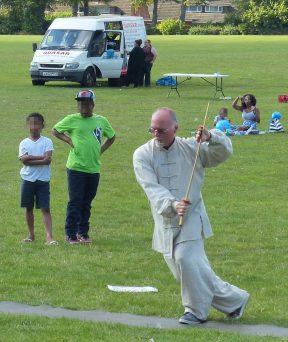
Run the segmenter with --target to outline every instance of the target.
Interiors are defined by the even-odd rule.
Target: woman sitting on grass
[[[242,96],[238,96],[234,101],[232,105],[233,108],[242,112],[242,114],[243,124],[238,126],[237,129],[239,131],[246,131],[251,128],[252,129],[257,129],[257,123],[260,123],[260,112],[258,108],[256,108],[256,99],[254,95],[250,94],[247,94]],[[241,105],[237,105],[239,100],[241,101]]]

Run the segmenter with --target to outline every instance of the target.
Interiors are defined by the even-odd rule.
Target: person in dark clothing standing
[[[126,84],[124,85],[129,86],[131,82],[132,83],[134,84],[134,88],[139,86],[141,82],[141,78],[143,73],[143,69],[145,64],[145,54],[142,48],[141,47],[142,41],[143,40],[139,39],[134,41],[134,47],[129,54],[128,68],[127,71]]]

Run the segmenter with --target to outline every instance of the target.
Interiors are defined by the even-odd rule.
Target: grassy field
[[[67,199],[65,165],[69,147],[54,139],[55,152],[53,156],[51,190],[54,237],[60,241],[59,247],[45,247],[44,230],[40,213],[36,214],[36,241],[32,244],[22,244],[22,240],[27,234],[23,211],[19,208],[20,186],[20,164],[17,158],[19,142],[28,135],[24,119],[29,112],[40,111],[45,117],[47,124],[43,134],[51,137],[50,131],[54,124],[66,115],[76,111],[74,96],[80,85],[71,83],[49,83],[43,87],[32,87],[29,73],[29,64],[32,58],[32,43],[41,41],[40,36],[0,36],[1,53],[0,58],[1,90],[0,95],[2,163],[0,170],[1,224],[0,257],[1,263],[0,300],[38,305],[42,304],[77,309],[101,309],[110,311],[169,317],[179,317],[182,313],[179,285],[173,279],[160,254],[151,251],[152,222],[147,200],[135,181],[132,165],[132,156],[134,149],[149,139],[147,131],[151,114],[158,106],[169,106],[176,110],[180,125],[179,136],[189,136],[203,119],[207,103],[213,96],[213,88],[197,79],[185,83],[180,87],[181,98],[173,94],[167,99],[168,89],[154,86],[149,89],[123,89],[106,87],[105,82],[95,88],[97,100],[96,112],[107,117],[117,132],[116,144],[101,158],[103,163],[100,188],[92,210],[91,237],[95,242],[90,246],[69,246],[64,243],[64,224]],[[249,291],[252,296],[242,321],[246,324],[266,323],[288,326],[287,299],[288,295],[287,170],[287,133],[232,138],[235,154],[224,164],[215,169],[207,170],[203,196],[216,236],[206,241],[206,250],[215,271],[224,279]],[[218,71],[231,75],[224,80],[225,95],[234,97],[246,93],[255,93],[261,113],[260,129],[266,130],[272,111],[281,111],[283,127],[288,128],[287,105],[276,102],[279,94],[288,94],[286,66],[288,36],[215,36],[173,36],[153,37],[152,42],[160,55],[152,71],[153,82],[165,72],[213,73]],[[2,314],[0,318],[13,341],[34,341],[33,327],[39,328],[39,334],[44,334],[42,340],[56,341],[64,333],[63,341],[76,341],[76,327],[87,330],[87,340],[93,340],[93,330],[103,331],[103,336],[94,341],[147,341],[153,332],[156,341],[183,341],[194,337],[201,341],[231,341],[231,334],[195,330],[172,332],[152,331],[108,325],[35,318],[14,318]],[[152,285],[160,289],[158,294],[120,294],[109,292],[106,284],[123,285]],[[241,122],[240,113],[233,110],[230,101],[211,101],[207,126],[212,126],[213,119],[221,107],[226,106],[233,124]],[[211,308],[209,319],[222,321],[224,316]],[[239,337],[232,340],[248,341],[248,336]]]
[[[109,342],[113,341],[118,342],[125,342],[129,341],[138,342],[160,342],[183,342],[192,341],[239,342],[272,342],[281,341],[281,338],[265,337],[254,337],[233,333],[226,333],[219,331],[206,331],[202,329],[194,329],[172,330],[150,329],[128,327],[123,325],[86,322],[64,319],[52,319],[32,316],[28,317],[13,315],[0,315],[1,330],[1,341],[18,342],[37,342],[41,341],[54,342],[81,342],[94,341]]]
[[[193,329],[173,330],[150,329],[128,327],[123,325],[86,322],[74,320],[62,319],[52,319],[32,316],[28,317],[13,315],[0,315],[0,322],[3,333],[1,330],[1,341],[18,342],[37,342],[41,341],[54,342],[81,342],[94,341],[109,342],[113,341],[118,342],[125,342],[129,341],[138,342],[157,342],[161,341],[166,342],[183,342],[192,341],[239,342],[264,342],[281,341],[281,338],[263,337],[252,337],[234,333],[226,333],[219,331],[206,331],[202,329]]]

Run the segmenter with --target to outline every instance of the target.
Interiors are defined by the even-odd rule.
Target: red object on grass
[[[288,101],[288,95],[279,95],[278,97],[278,101],[281,103],[287,103]]]

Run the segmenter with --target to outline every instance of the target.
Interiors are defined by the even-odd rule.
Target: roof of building
[[[132,8],[131,4],[131,0],[114,0],[110,4],[106,4],[102,1],[90,1],[89,4],[91,7],[100,6],[114,7],[118,7],[124,15],[138,15],[143,17],[146,21],[150,21],[152,19],[153,11],[153,4],[136,10]],[[158,6],[158,20],[160,21],[169,18],[178,19],[180,16],[181,8],[181,4],[173,2],[165,2],[159,1]],[[223,22],[225,14],[223,13],[201,13],[193,12],[186,11],[186,20],[198,23],[212,22],[215,23],[219,22]],[[205,4],[201,5],[233,7],[232,0],[207,0]],[[58,10],[61,7],[61,10],[64,6],[57,6]],[[67,5],[65,7],[67,10]]]

